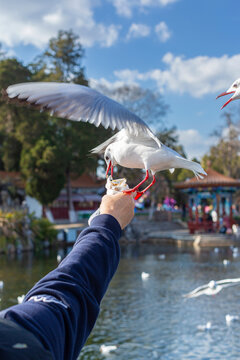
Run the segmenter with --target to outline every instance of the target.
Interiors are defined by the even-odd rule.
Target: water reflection
[[[105,355],[100,352],[100,345],[117,345],[116,349],[107,355],[107,359],[159,359],[164,360],[189,359],[193,360],[214,359],[239,359],[240,344],[239,342],[240,320],[227,325],[225,318],[227,314],[239,316],[240,287],[235,287],[222,290],[217,296],[211,297],[204,296],[193,299],[184,299],[182,295],[203,284],[207,283],[211,280],[240,277],[240,256],[234,256],[231,249],[221,248],[217,251],[197,248],[178,248],[170,246],[146,245],[132,245],[121,247],[121,260],[118,270],[102,303],[100,316],[90,337],[79,358],[81,360],[95,360],[104,359]],[[63,259],[70,250],[61,249],[40,254],[36,258],[30,254],[24,253],[8,257],[0,256],[0,280],[4,280],[4,287],[0,292],[0,309],[17,303],[17,296],[23,294],[40,278],[57,266],[57,254]],[[199,329],[199,325],[206,324],[211,321],[211,328],[205,331]],[[144,282],[141,277],[142,272],[149,273],[149,278]],[[224,258],[230,260],[228,266],[223,265]],[[164,254],[165,258],[158,256]]]

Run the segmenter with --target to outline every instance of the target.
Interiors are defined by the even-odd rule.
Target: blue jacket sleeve
[[[115,218],[110,215],[100,215],[93,219],[91,225],[80,234],[72,250],[66,258],[60,263],[58,267],[43,278],[28,292],[23,303],[12,307],[4,311],[0,315],[17,323],[33,333],[53,355],[53,359],[58,360],[73,360],[77,358],[81,349],[90,333],[96,321],[99,311],[100,302],[107,289],[108,285],[116,270],[119,262],[120,252],[118,241],[121,235],[121,229],[119,224]]]

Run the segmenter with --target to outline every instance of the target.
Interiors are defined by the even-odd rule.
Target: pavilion
[[[223,175],[212,169],[208,168],[206,171],[208,175],[202,179],[198,179],[195,177],[175,184],[175,188],[180,190],[188,195],[188,202],[189,218],[188,225],[190,233],[194,233],[196,230],[211,231],[219,231],[221,220],[225,222],[227,228],[231,228],[233,222],[232,196],[240,186],[240,181],[227,176]],[[210,220],[208,215],[206,213],[206,206],[208,202],[210,202],[216,215],[215,219]]]

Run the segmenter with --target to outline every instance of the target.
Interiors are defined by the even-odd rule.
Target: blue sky
[[[239,20],[240,6],[239,0],[203,0],[199,1],[187,0],[57,0],[46,1],[21,0],[21,7],[16,0],[0,0],[0,41],[8,54],[16,56],[26,64],[44,49],[50,37],[55,36],[59,29],[67,30],[71,28],[78,34],[85,49],[85,57],[84,61],[87,77],[111,87],[124,83],[135,83],[160,91],[165,101],[171,108],[165,120],[168,126],[177,125],[180,141],[184,145],[189,158],[196,156],[200,158],[215,141],[208,135],[223,122],[220,109],[225,99],[214,100],[218,94],[229,87],[232,82],[240,76]],[[232,111],[237,109],[237,102],[229,105]]]

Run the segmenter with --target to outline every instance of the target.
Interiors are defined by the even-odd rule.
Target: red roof
[[[206,171],[208,175],[206,176],[202,179],[197,179],[196,177],[174,184],[175,188],[179,189],[194,188],[215,187],[240,187],[240,180],[237,180],[219,173],[216,171],[210,168],[209,167]]]
[[[72,176],[71,181],[71,187],[74,188],[99,188],[104,186],[106,181],[101,179],[102,180],[97,179],[97,178],[90,175],[86,173],[84,173],[79,177],[75,178],[77,177]]]
[[[4,184],[5,183],[9,183],[14,185],[18,188],[24,189],[25,188],[25,184],[22,178],[20,173],[18,172],[14,172],[0,171],[0,183]]]
[[[104,186],[105,184],[105,180],[98,180],[97,178],[85,173],[79,177],[77,177],[77,178],[73,176],[71,180],[71,187],[74,188],[100,188]],[[0,171],[0,183],[8,183],[13,184],[18,188],[24,189],[25,187],[25,183],[21,176],[20,172],[12,172]]]

